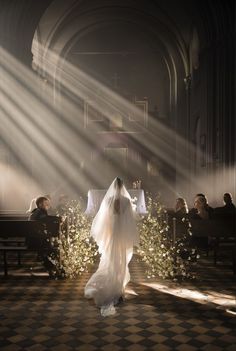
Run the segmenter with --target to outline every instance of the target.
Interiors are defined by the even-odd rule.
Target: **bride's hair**
[[[118,187],[121,188],[123,185],[123,180],[120,178],[118,177],[116,178]]]
[[[119,198],[115,198],[114,205],[113,204],[114,208],[113,206],[114,213],[119,214],[120,214],[120,200]],[[116,183],[115,187],[119,189],[118,191],[122,188],[123,184],[123,180],[121,178],[117,177],[116,178]]]

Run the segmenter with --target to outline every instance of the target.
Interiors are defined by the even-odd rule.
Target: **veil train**
[[[101,255],[98,269],[90,278],[85,287],[85,297],[94,299],[96,305],[100,307],[102,316],[113,315],[116,311],[115,306],[124,293],[125,287],[129,281],[130,277],[128,265],[133,255],[133,246],[138,245],[139,241],[135,218],[135,213],[132,206],[131,198],[122,181],[120,178],[115,178],[105,195],[103,199],[98,212],[93,221],[90,233],[97,243]]]

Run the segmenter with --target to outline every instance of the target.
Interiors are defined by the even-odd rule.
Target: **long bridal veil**
[[[102,202],[99,210],[93,221],[91,229],[91,235],[95,240],[99,248],[99,253],[101,254],[99,266],[96,272],[90,278],[85,287],[85,298],[93,298],[97,306],[101,307],[101,313],[104,317],[115,313],[115,306],[124,292],[125,287],[130,280],[130,276],[128,266],[133,254],[133,246],[138,244],[139,240],[136,226],[135,213],[132,207],[131,198],[122,181],[117,177],[110,186]]]

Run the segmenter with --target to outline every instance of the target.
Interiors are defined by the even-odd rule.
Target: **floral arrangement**
[[[91,225],[91,219],[85,215],[80,201],[76,200],[72,200],[65,204],[62,211],[60,211],[61,215],[61,231],[59,239],[55,239],[53,243],[54,249],[49,258],[54,267],[53,274],[56,277],[74,278],[86,271],[88,271],[89,267],[94,263],[98,256],[97,246],[93,239],[89,236]]]
[[[175,280],[179,280],[187,278],[195,278],[193,270],[193,266],[199,257],[195,248],[192,248],[190,244],[191,232],[190,222],[184,218],[183,220],[183,232],[175,241],[173,239],[168,221],[167,213],[159,201],[159,197],[153,198],[149,195],[147,197],[147,208],[148,214],[139,222],[140,241],[140,245],[137,251],[141,258],[141,260],[147,264],[147,268],[146,273],[148,278],[161,277],[165,279],[168,278]]]
[[[147,197],[147,215],[139,222],[140,244],[137,250],[141,260],[146,263],[146,274],[148,278],[160,277],[173,279],[173,280],[189,278],[194,278],[193,266],[199,256],[198,255],[195,248],[191,248],[190,243],[191,234],[189,220],[183,219],[184,231],[180,238],[178,234],[177,240],[173,241],[166,211],[161,204],[158,197],[153,198],[149,195]],[[74,278],[89,270],[99,256],[96,243],[90,236],[91,219],[85,215],[80,201],[72,200],[65,204],[63,208],[60,212],[61,218],[61,231],[59,239],[54,239],[52,252],[49,257],[49,259],[53,265],[51,275],[57,278]],[[132,200],[132,205],[135,211],[135,202],[136,198]]]

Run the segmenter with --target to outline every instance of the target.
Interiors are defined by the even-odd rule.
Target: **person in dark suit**
[[[183,198],[177,198],[176,203],[174,215],[176,218],[181,219],[187,215],[188,213],[188,207],[185,199]]]
[[[36,245],[38,248],[38,258],[42,260],[44,263],[45,268],[48,270],[50,276],[51,275],[54,267],[49,258],[49,255],[53,252],[53,248],[51,244],[50,240],[48,240],[44,233],[38,233],[38,236],[33,236],[32,238],[28,238],[28,239],[27,243],[29,247],[31,246],[35,247]],[[31,213],[29,219],[31,221],[39,221],[43,222],[45,226],[45,230],[48,230],[48,224],[46,228],[46,222],[47,224],[51,221],[49,221],[52,217],[48,215],[48,210],[50,207],[50,202],[48,198],[44,196],[43,196],[36,198],[36,204],[37,208],[34,209]]]
[[[223,205],[223,210],[224,210],[226,214],[233,215],[235,215],[236,213],[236,208],[234,204],[233,203],[233,199],[231,194],[229,193],[225,193],[223,197],[223,198],[225,205],[224,207]]]
[[[48,198],[47,197],[41,196],[36,199],[36,204],[37,208],[36,208],[32,211],[30,215],[29,220],[43,220],[47,218],[48,216],[48,212],[47,212],[50,207],[50,202]]]
[[[225,204],[224,206],[215,208],[214,213],[215,217],[218,217],[230,219],[235,217],[236,215],[236,208],[234,204],[233,203],[233,199],[231,194],[229,193],[225,193],[223,197],[224,204]]]

